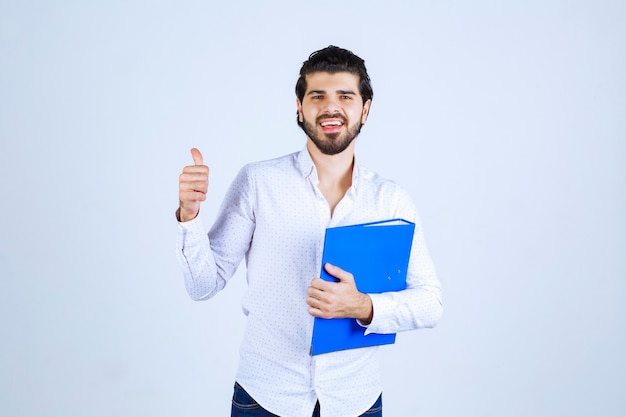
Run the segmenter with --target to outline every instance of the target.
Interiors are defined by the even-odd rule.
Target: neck
[[[355,140],[341,153],[333,155],[328,155],[324,154],[315,146],[311,140],[307,140],[307,148],[315,165],[320,185],[325,186],[339,186],[346,189],[351,186],[353,165],[354,161],[354,150]]]

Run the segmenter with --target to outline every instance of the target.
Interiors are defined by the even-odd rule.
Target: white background
[[[243,265],[228,287],[209,302],[195,303],[187,298],[174,253],[178,173],[190,162],[189,147],[199,146],[211,168],[210,196],[201,216],[208,227],[232,177],[244,163],[283,155],[304,147],[304,137],[296,124],[294,85],[302,62],[313,51],[333,43],[352,50],[366,60],[375,92],[370,118],[357,142],[359,162],[407,187],[420,210],[427,241],[444,287],[445,314],[437,329],[399,334],[396,345],[384,347],[385,415],[392,417],[483,417],[626,416],[626,32],[626,4],[622,1],[324,1],[306,2],[112,1],[1,1],[0,12],[0,415],[14,416],[227,416],[244,321],[239,302],[245,283]]]

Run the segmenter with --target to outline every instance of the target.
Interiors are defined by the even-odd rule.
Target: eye
[[[324,97],[321,95],[314,95],[310,97],[314,100],[320,100]]]
[[[348,95],[342,95],[339,97],[343,100],[352,100],[352,96]]]

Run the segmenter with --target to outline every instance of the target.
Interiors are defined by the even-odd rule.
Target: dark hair
[[[296,84],[295,90],[297,98],[302,102],[307,88],[306,75],[317,72],[326,72],[332,74],[339,72],[348,72],[360,77],[359,92],[363,99],[363,103],[373,98],[373,92],[370,79],[365,66],[365,61],[350,51],[331,45],[323,49],[313,52],[303,64],[300,70],[300,76]]]

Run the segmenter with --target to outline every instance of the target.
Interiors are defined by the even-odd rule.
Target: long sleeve
[[[407,286],[405,290],[380,294],[370,294],[374,311],[373,320],[367,327],[366,334],[373,333],[392,333],[417,329],[434,327],[438,322],[443,312],[441,292],[441,285],[437,277],[434,266],[425,243],[423,231],[417,211],[407,194],[403,192],[399,195],[396,216],[415,222],[415,230],[407,275]]]
[[[179,226],[176,246],[178,259],[183,273],[185,285],[188,293],[191,298],[198,301],[208,299],[224,288],[228,281],[232,276],[249,248],[254,228],[253,212],[250,198],[251,188],[245,166],[232,183],[222,204],[216,222],[207,235],[200,218],[184,223],[179,222]]]

